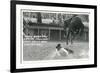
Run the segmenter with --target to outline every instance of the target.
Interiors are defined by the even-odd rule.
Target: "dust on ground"
[[[75,42],[72,44],[68,45],[67,46],[65,42],[58,42],[60,41],[54,42],[47,42],[43,41],[45,42],[39,41],[37,42],[24,42],[23,47],[23,60],[26,61],[30,61],[45,60],[50,60],[61,59],[59,60],[64,59],[75,59],[88,58],[89,44],[88,42]],[[67,55],[69,56],[58,56],[56,53],[56,45],[60,43],[62,46],[62,47],[67,48],[68,48],[74,51],[74,53],[72,54]]]

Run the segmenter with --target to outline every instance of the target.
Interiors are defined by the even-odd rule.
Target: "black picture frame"
[[[81,5],[75,4],[69,4],[55,3],[40,2],[26,1],[11,1],[11,7],[10,5],[11,11],[11,15],[10,13],[11,16],[10,23],[11,21],[10,30],[11,28],[10,33],[10,44],[11,48],[10,52],[11,54],[10,55],[11,59],[10,64],[11,64],[10,68],[11,70],[9,71],[14,72],[22,72],[37,71],[41,71],[50,70],[54,70],[69,69],[73,69],[86,68],[97,67],[97,6],[91,5],[83,5],[79,4]],[[60,7],[65,7],[78,8],[93,9],[94,11],[94,64],[84,65],[80,65],[68,66],[64,66],[50,67],[36,68],[28,68],[20,69],[16,69],[16,40],[17,42],[16,37],[16,6],[17,4],[24,5],[32,5],[45,6]]]

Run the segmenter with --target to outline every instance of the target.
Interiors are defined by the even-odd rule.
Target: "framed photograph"
[[[11,72],[17,72],[36,71],[50,70],[69,69],[84,68],[97,67],[97,6],[91,5],[83,5],[71,4],[51,3],[40,2],[22,1],[11,1],[11,47]]]

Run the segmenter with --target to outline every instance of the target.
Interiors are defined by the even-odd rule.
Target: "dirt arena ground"
[[[89,44],[89,42],[74,42],[73,44],[69,44],[68,47],[65,42],[61,42],[57,41],[56,42],[50,41],[49,42],[43,41],[39,41],[35,42],[37,41],[31,42],[33,41],[27,42],[24,41],[23,48],[23,60],[26,61],[30,61],[45,60],[53,60],[57,59],[55,60],[60,59],[58,60],[65,59],[75,59],[88,58]],[[67,55],[69,56],[63,56],[65,55],[58,56],[56,53],[56,45],[60,43],[62,46],[62,47],[67,48],[68,48],[74,51],[74,53],[72,54]]]

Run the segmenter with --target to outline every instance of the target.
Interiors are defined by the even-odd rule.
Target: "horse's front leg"
[[[71,33],[71,44],[73,44],[74,37]]]
[[[68,39],[66,39],[66,45],[68,45]]]
[[[66,30],[64,37],[65,36],[66,45],[68,45],[68,41],[67,32]]]
[[[69,31],[65,32],[67,33],[66,38],[66,43],[68,46],[69,42],[68,44],[69,40],[69,36],[70,32]]]
[[[71,38],[69,39],[71,44],[72,44],[73,40],[72,42],[72,34],[71,32],[69,37]]]
[[[71,31],[70,36],[70,41],[72,45],[73,43],[73,35]]]

